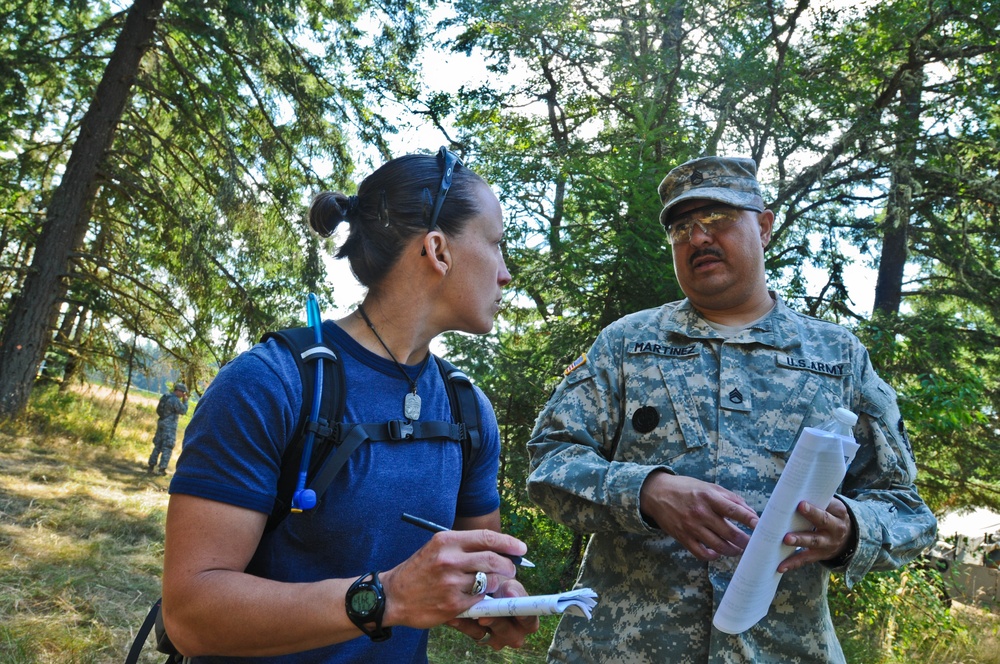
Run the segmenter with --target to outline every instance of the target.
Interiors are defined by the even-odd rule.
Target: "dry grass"
[[[5,425],[0,432],[0,662],[122,662],[135,632],[151,603],[159,594],[167,479],[148,476],[143,469],[155,425],[155,399],[137,395],[130,400],[114,441],[106,439],[121,399],[105,390],[94,390],[84,398],[56,394],[50,387],[34,397],[26,422]],[[144,662],[160,661],[149,652]]]
[[[952,611],[958,622],[964,626],[966,633],[961,643],[948,644],[944,649],[951,654],[951,658],[941,660],[951,662],[966,662],[978,664],[1000,664],[1000,615],[985,610],[955,602],[952,602]]]

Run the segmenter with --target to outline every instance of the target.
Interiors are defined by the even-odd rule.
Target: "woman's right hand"
[[[523,555],[527,550],[526,545],[514,537],[491,530],[456,530],[438,533],[407,560],[390,570],[379,573],[387,601],[382,625],[404,625],[415,628],[428,629],[449,621],[481,600],[483,595],[471,595],[477,571],[487,574],[486,594],[494,592],[506,581],[515,577],[516,567],[512,561],[500,554]]]

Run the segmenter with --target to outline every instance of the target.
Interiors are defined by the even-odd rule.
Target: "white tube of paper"
[[[776,571],[779,563],[793,553],[795,548],[781,542],[788,532],[810,530],[811,524],[795,510],[802,500],[820,507],[826,507],[846,474],[846,470],[859,447],[853,438],[814,428],[806,428],[802,432],[750,539],[713,620],[714,626],[721,631],[731,634],[741,633],[759,622],[767,613],[782,575]]]

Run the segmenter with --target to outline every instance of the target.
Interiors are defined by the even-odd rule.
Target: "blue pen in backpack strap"
[[[291,511],[297,513],[315,507],[317,500],[315,491],[305,488],[315,436],[315,432],[307,427],[303,446],[302,457],[296,489],[293,495]],[[316,344],[322,344],[322,321],[316,296],[309,292],[306,303],[307,325],[314,330],[314,340]],[[323,376],[323,358],[315,360],[315,377],[312,402],[309,421],[314,424],[318,421],[322,398]]]

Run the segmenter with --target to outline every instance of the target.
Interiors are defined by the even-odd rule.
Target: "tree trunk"
[[[126,407],[134,369],[134,360],[137,343],[138,334],[133,334],[132,343],[129,350],[128,361],[128,369],[121,403],[109,434],[109,441],[113,441],[119,424],[123,416]]]
[[[68,359],[72,351],[71,346],[71,334],[81,307],[79,304],[71,304],[65,311],[62,316],[62,320],[52,340],[59,353]],[[58,368],[58,364],[46,363],[42,373],[44,377],[54,380],[57,373],[64,373],[65,362],[62,369]]]
[[[885,217],[883,240],[875,292],[874,311],[892,315],[898,314],[902,298],[902,287],[907,256],[908,231],[914,180],[912,174],[916,157],[916,141],[920,131],[922,85],[924,80],[923,68],[916,68],[906,76],[900,86],[901,97],[898,114],[896,158],[892,167],[892,178]]]
[[[68,356],[59,390],[61,392],[66,392],[76,378],[83,360],[82,356],[84,352],[84,342],[86,335],[89,313],[89,309],[85,308],[80,312],[77,324],[72,340],[68,349]]]
[[[64,278],[68,268],[70,254],[81,245],[89,224],[92,202],[96,193],[98,168],[112,142],[140,66],[141,59],[150,46],[153,34],[164,0],[136,0],[129,11],[94,98],[82,120],[80,132],[74,144],[64,174],[47,207],[46,217],[27,278],[11,304],[0,344],[0,420],[20,415],[27,403],[31,388],[49,341],[66,288]]]

